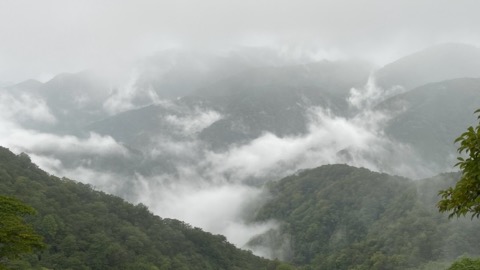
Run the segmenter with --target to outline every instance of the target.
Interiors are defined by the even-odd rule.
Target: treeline
[[[19,260],[9,262],[9,268],[16,269],[167,269],[274,269],[281,267],[281,263],[270,261],[254,256],[251,252],[238,249],[227,241],[224,236],[211,234],[177,220],[161,218],[152,214],[144,205],[132,205],[117,197],[94,190],[90,186],[67,179],[52,176],[41,170],[25,154],[15,155],[5,148],[0,148],[0,195],[13,196],[34,208],[38,212],[27,220],[44,239],[46,248],[33,254],[25,255]]]
[[[452,185],[459,178],[458,174],[453,173],[416,181],[344,165],[327,165],[311,170],[306,170],[269,184],[270,198],[256,213],[255,221],[275,219],[281,224],[278,230],[273,230],[252,240],[249,245],[270,248],[272,257],[283,258],[302,269],[386,269],[435,270],[448,268],[452,262],[462,256],[480,256],[480,222],[466,218],[449,220],[446,214],[439,213],[436,204],[438,200],[438,191]],[[8,262],[11,269],[270,269],[293,269],[289,264],[256,257],[251,252],[237,249],[221,235],[212,235],[178,220],[163,219],[150,213],[145,205],[133,205],[115,196],[96,191],[89,186],[68,179],[52,176],[41,170],[24,154],[16,155],[4,148],[0,148],[0,195],[13,196],[36,209],[37,213],[27,220],[44,239],[47,248],[24,256],[19,260]],[[450,269],[462,269],[462,264],[473,263],[465,259],[459,261]]]
[[[270,246],[274,255],[280,256],[305,269],[369,269],[446,269],[452,261],[461,256],[480,256],[480,222],[469,218],[448,220],[448,215],[439,213],[436,206],[439,190],[451,185],[459,178],[458,174],[445,174],[429,179],[414,181],[405,178],[387,175],[345,165],[327,165],[315,169],[303,171],[270,184],[271,199],[258,212],[256,217],[258,221],[273,219],[283,222],[280,229],[258,237],[249,243],[253,246]]]

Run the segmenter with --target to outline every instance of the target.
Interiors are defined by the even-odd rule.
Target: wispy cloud
[[[160,103],[160,99],[157,94],[153,89],[149,88],[146,89],[138,88],[136,84],[139,77],[138,71],[134,69],[129,72],[127,76],[127,80],[122,82],[122,79],[118,82],[112,87],[112,91],[109,97],[104,101],[103,106],[104,110],[111,115],[147,105],[151,104]]]
[[[244,144],[231,145],[228,149],[213,151],[198,138],[198,133],[223,117],[220,113],[207,107],[184,108],[174,102],[157,101],[157,105],[162,106],[172,112],[161,116],[158,120],[167,123],[168,129],[150,138],[151,143],[143,151],[140,162],[149,162],[153,164],[169,161],[175,170],[164,172],[156,170],[154,175],[145,175],[133,169],[127,173],[113,172],[107,168],[100,168],[95,164],[103,160],[127,160],[132,156],[127,148],[111,137],[92,133],[80,137],[72,135],[56,135],[24,128],[19,122],[20,116],[38,121],[55,121],[44,102],[28,97],[0,96],[0,110],[7,112],[0,117],[0,144],[18,152],[26,152],[43,168],[52,173],[82,181],[102,190],[120,195],[135,203],[142,202],[160,216],[180,219],[214,233],[225,234],[230,241],[242,247],[254,236],[276,228],[278,224],[274,221],[259,223],[247,222],[249,214],[260,205],[265,195],[263,185],[266,180],[276,180],[302,169],[312,168],[325,164],[342,163],[415,178],[433,175],[437,168],[418,158],[414,149],[389,138],[383,132],[384,126],[391,116],[374,109],[376,104],[403,89],[380,89],[375,85],[375,81],[372,77],[365,87],[351,90],[348,100],[352,106],[362,112],[352,117],[342,117],[335,115],[327,108],[311,107],[305,111],[309,122],[307,132],[300,135],[283,137],[267,132]],[[134,73],[125,88],[116,93],[104,104],[104,108],[113,113],[134,107],[137,93],[134,85],[138,77]],[[39,114],[33,115],[24,105],[38,108]],[[267,255],[264,250],[257,250],[258,254]],[[155,102],[156,96],[148,101]]]
[[[42,98],[33,96],[32,94],[22,93],[15,95],[10,94],[7,90],[0,89],[0,118],[5,120],[10,119],[14,119],[19,122],[33,121],[39,123],[45,124],[47,125],[54,124],[57,120],[50,110],[46,103]]]
[[[424,168],[425,162],[417,163],[415,152],[406,145],[393,141],[385,136],[381,128],[387,117],[380,112],[371,111],[350,119],[333,115],[327,110],[320,108],[311,108],[311,122],[307,134],[298,136],[279,137],[271,133],[267,133],[245,145],[235,146],[224,152],[209,152],[206,157],[212,164],[212,170],[216,174],[227,175],[232,179],[267,178],[284,176],[300,169],[316,167],[324,164],[345,163],[355,166],[365,167],[378,171],[382,171],[416,178],[434,173]]]
[[[350,105],[355,108],[361,110],[373,110],[374,106],[391,97],[398,94],[405,92],[407,90],[401,86],[395,86],[389,89],[384,89],[378,86],[377,86],[375,77],[372,73],[369,78],[367,83],[362,89],[352,88],[350,91],[350,95],[347,100]]]
[[[186,116],[168,115],[165,118],[166,121],[180,128],[182,132],[186,135],[191,135],[197,133],[201,131],[222,118],[221,114],[213,110],[207,110],[207,111],[196,108],[192,114]]]

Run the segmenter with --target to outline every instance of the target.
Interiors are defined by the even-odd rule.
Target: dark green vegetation
[[[2,269],[9,260],[15,259],[19,258],[21,254],[30,253],[36,249],[40,249],[44,247],[42,239],[34,230],[30,224],[26,223],[24,219],[26,216],[35,214],[35,210],[14,198],[2,196],[0,196],[0,269]]]
[[[260,236],[250,242],[252,246],[275,246],[271,254],[283,257],[304,269],[445,269],[449,261],[463,255],[478,256],[480,248],[480,228],[478,222],[467,220],[450,220],[438,213],[435,206],[438,190],[449,186],[457,180],[459,174],[446,174],[416,182],[408,179],[343,165],[328,165],[311,170],[305,170],[270,185],[271,199],[257,212],[257,220],[267,220],[273,218],[281,222],[280,229]],[[149,213],[145,206],[129,204],[117,197],[99,192],[86,185],[48,175],[30,162],[29,157],[23,154],[16,156],[3,147],[0,151],[0,189],[3,195],[13,195],[38,209],[38,214],[28,219],[45,239],[47,246],[45,250],[10,263],[12,269],[35,269],[40,267],[70,269],[289,269],[288,265],[261,259],[248,252],[239,250],[227,242],[223,236],[215,236],[176,220],[162,219]],[[452,267],[476,262],[465,259],[455,263]]]
[[[442,199],[438,204],[440,211],[445,212],[452,212],[450,216],[464,216],[468,213],[472,213],[472,217],[480,217],[480,151],[480,122],[475,127],[471,126],[459,137],[455,140],[461,144],[458,150],[459,154],[465,153],[466,157],[458,157],[458,163],[456,164],[462,172],[462,177],[456,184],[454,188],[451,187],[440,192]],[[480,114],[480,109],[474,112]],[[476,118],[480,120],[480,116]]]
[[[450,220],[438,212],[436,206],[438,190],[452,184],[458,178],[458,174],[445,174],[433,178],[415,181],[400,177],[391,176],[345,165],[327,165],[315,169],[303,171],[270,185],[271,198],[265,206],[258,211],[257,220],[277,219],[282,224],[278,231],[272,231],[251,241],[252,246],[274,246],[272,253],[278,256],[282,255],[288,260],[307,269],[425,269],[433,265],[445,265],[445,261],[451,261],[462,255],[478,256],[480,248],[480,225],[477,221],[465,220]]]
[[[450,270],[476,270],[480,269],[480,259],[475,260],[468,258],[463,258],[450,265],[452,266],[447,269]]]
[[[102,188],[133,201],[139,200],[135,189],[137,176],[175,175],[179,168],[192,167],[203,177],[216,168],[217,164],[201,163],[212,153],[245,145],[267,132],[283,139],[310,134],[313,115],[310,110],[319,106],[346,121],[366,120],[361,117],[362,111],[347,102],[352,87],[363,93],[372,68],[368,64],[356,61],[326,61],[304,64],[282,62],[275,56],[270,57],[264,52],[220,58],[206,56],[172,55],[168,52],[145,61],[137,77],[133,76],[130,83],[118,89],[89,72],[59,75],[47,82],[28,81],[5,89],[22,104],[26,94],[47,107],[56,121],[44,121],[20,114],[12,114],[16,125],[37,131],[78,137],[80,145],[92,136],[92,142],[101,139],[92,132],[114,138],[115,149],[100,153],[87,146],[84,151],[74,151],[76,141],[63,148],[54,142],[50,146],[19,149],[39,156],[51,158],[68,171],[83,168],[107,174],[114,179]],[[460,255],[477,256],[479,248],[478,222],[467,220],[449,220],[436,209],[438,191],[453,186],[460,175],[450,174],[415,182],[406,179],[340,165],[305,171],[270,185],[272,197],[265,207],[259,210],[256,218],[261,221],[272,219],[280,221],[280,227],[252,240],[251,246],[272,247],[273,257],[284,258],[308,269],[444,269]],[[208,235],[181,222],[153,217],[144,207],[129,205],[117,198],[93,191],[90,187],[41,173],[23,156],[11,160],[25,159],[17,171],[7,166],[0,173],[1,194],[16,195],[39,210],[39,215],[29,219],[47,240],[48,248],[39,257],[31,256],[18,263],[20,268],[58,265],[78,270],[88,264],[91,268],[147,268],[154,265],[158,268],[222,268],[233,265],[239,268],[265,266],[266,262],[237,251],[231,246],[223,247],[224,237]],[[372,109],[376,116],[388,116],[385,123],[379,123],[378,135],[386,141],[385,154],[366,153],[367,163],[383,170],[422,177],[451,169],[456,155],[453,140],[472,123],[471,113],[480,103],[480,50],[471,46],[448,44],[431,48],[391,63],[374,74],[380,87],[388,93],[391,87],[408,91],[401,94],[395,91],[376,97]],[[335,150],[339,162],[355,162],[355,156],[349,158],[349,148]],[[248,179],[249,184],[261,185],[265,179]],[[401,149],[392,159],[390,148]],[[279,262],[269,262],[271,267],[281,266]],[[193,123],[193,128],[185,130],[184,126]],[[274,179],[277,171],[265,178]],[[27,172],[26,166],[32,166],[32,172]],[[193,184],[198,178],[188,177]],[[159,98],[173,99],[160,102]]]
[[[458,216],[456,217],[464,216],[468,213],[472,214],[472,219],[480,216],[480,203],[479,205],[480,188],[479,184],[480,180],[480,122],[476,127],[471,126],[454,141],[461,144],[458,150],[459,154],[465,153],[467,157],[461,156],[457,158],[459,162],[455,165],[461,169],[462,175],[460,179],[454,186],[439,192],[442,198],[438,204],[440,212],[451,212],[449,217]],[[448,270],[473,269],[480,269],[480,260],[473,260],[466,257],[455,262]],[[480,109],[475,111],[476,114],[480,114]],[[480,115],[476,118],[480,121]]]
[[[28,219],[38,233],[42,235],[47,246],[45,250],[30,256],[25,256],[20,260],[9,263],[13,269],[86,269],[266,269],[268,265],[273,269],[279,264],[254,256],[250,252],[239,250],[226,241],[225,237],[208,233],[177,220],[159,218],[148,211],[144,205],[132,205],[117,197],[93,190],[90,186],[49,175],[38,168],[25,154],[15,155],[5,148],[0,148],[0,195],[15,196],[37,210],[38,214]]]

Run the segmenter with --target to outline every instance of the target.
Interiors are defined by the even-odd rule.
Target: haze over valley
[[[156,216],[180,220],[211,233],[223,235],[237,247],[269,259],[279,259],[300,267],[309,265],[321,269],[345,269],[357,265],[371,269],[416,269],[433,262],[449,262],[462,255],[479,256],[476,243],[462,244],[468,231],[477,241],[478,221],[450,220],[436,210],[437,191],[454,183],[459,176],[454,165],[458,156],[454,140],[478,119],[472,113],[480,107],[480,21],[472,16],[472,3],[466,0],[464,6],[443,1],[393,1],[390,6],[380,1],[338,4],[331,1],[279,2],[261,1],[257,6],[250,2],[229,5],[211,0],[203,4],[183,2],[158,4],[150,1],[98,4],[91,2],[68,4],[52,1],[27,5],[24,22],[15,17],[8,27],[5,18],[0,19],[0,33],[10,37],[0,49],[0,145],[16,154],[25,153],[41,169],[50,174],[88,184],[94,189],[118,196],[131,203],[144,205]],[[384,255],[384,268],[370,268],[379,252]],[[22,4],[0,2],[18,14]],[[44,14],[53,14],[35,28],[32,23]],[[459,21],[440,22],[448,11]],[[389,25],[384,22],[389,11],[397,10]],[[24,44],[43,34],[37,46]],[[392,237],[403,233],[406,242]],[[345,264],[335,265],[337,258],[344,258]],[[325,7],[338,16],[327,15]],[[252,16],[250,21],[242,18],[242,14]],[[0,17],[7,12],[0,6]],[[72,41],[75,32],[79,41]]]

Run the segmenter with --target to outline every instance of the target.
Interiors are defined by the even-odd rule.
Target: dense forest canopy
[[[395,0],[391,1],[271,0],[239,1],[203,0],[151,1],[80,0],[0,1],[0,269],[168,269],[431,270],[453,270],[477,268],[480,260],[480,218],[480,124],[471,114],[480,107],[480,1]]]
[[[79,183],[65,178],[61,179],[41,171],[25,154],[16,155],[5,148],[0,148],[0,195],[13,196],[32,206],[39,213],[27,219],[44,239],[46,249],[23,257],[19,260],[10,261],[8,265],[14,269],[195,269],[264,269],[268,266],[275,268],[279,263],[271,262],[255,256],[250,252],[238,249],[228,242],[224,236],[210,234],[177,220],[161,218],[152,214],[144,205],[132,205],[118,197],[94,190],[91,186]]]
[[[271,231],[252,240],[251,245],[270,246],[271,252],[307,269],[445,269],[449,262],[462,255],[479,256],[479,247],[478,241],[480,224],[475,220],[449,220],[436,209],[438,190],[454,183],[459,177],[458,173],[444,174],[432,178],[414,181],[401,177],[373,172],[363,168],[357,168],[345,165],[327,165],[317,168],[300,172],[269,185],[271,199],[257,213],[256,220],[267,220],[273,218],[283,223],[277,231]]]
[[[29,253],[44,248],[43,240],[41,236],[36,233],[30,224],[26,223],[24,219],[29,215],[32,215],[36,213],[34,209],[11,197],[0,196],[0,268],[4,267],[4,264],[13,259],[18,259],[22,254]]]

